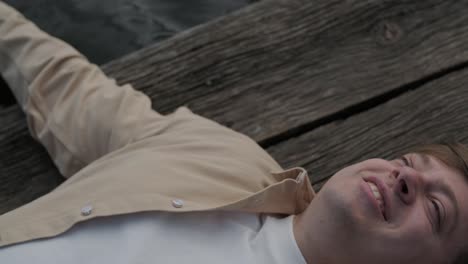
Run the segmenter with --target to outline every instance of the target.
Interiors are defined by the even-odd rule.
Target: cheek
[[[425,241],[435,239],[436,234],[433,229],[433,227],[428,217],[429,217],[427,211],[426,213],[424,201],[419,201],[411,207],[405,207],[400,215],[399,219],[395,219],[395,227],[399,229],[407,236],[421,239],[425,239]]]
[[[350,179],[356,179],[357,177],[362,178],[363,176],[378,175],[392,171],[392,165],[388,162],[384,160],[380,159],[369,159],[344,168],[335,173],[329,180],[337,179],[344,184],[347,184],[341,181],[347,181]]]
[[[393,250],[404,253],[406,259],[420,259],[429,258],[432,260],[437,259],[441,252],[440,251],[441,248],[435,233],[433,232],[432,227],[422,207],[418,208],[409,208],[406,214],[400,219],[396,219],[396,223],[393,223],[388,233],[388,243],[387,248],[393,248]]]
[[[348,180],[354,179],[360,175],[361,173],[361,168],[360,164],[354,164],[356,165],[349,166],[342,169],[335,173],[329,180],[329,182],[333,182],[334,185],[346,185]]]

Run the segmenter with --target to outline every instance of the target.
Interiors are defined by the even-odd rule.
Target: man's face
[[[465,236],[468,232],[468,183],[458,171],[450,168],[434,157],[411,153],[403,156],[405,158],[389,161],[378,159],[371,159],[345,168],[335,174],[322,189],[314,200],[316,210],[311,210],[311,215],[320,216],[320,220],[315,222],[321,225],[323,238],[331,239],[337,256],[342,255],[341,263],[412,263],[449,263],[461,249],[466,247],[468,241]]]

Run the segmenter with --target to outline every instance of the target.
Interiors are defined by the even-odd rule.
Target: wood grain
[[[181,34],[159,46],[153,46],[107,65],[102,68],[123,83],[128,82],[152,97],[154,108],[163,113],[169,112],[181,105],[187,105],[195,112],[215,120],[250,136],[259,142],[264,142],[304,125],[309,129],[327,122],[337,112],[347,111],[354,106],[392,92],[405,85],[464,62],[468,61],[468,18],[465,14],[468,1],[347,1],[335,0],[299,1],[289,0],[285,1],[265,1],[213,22]]]
[[[468,89],[466,85],[468,78],[468,68],[453,73],[431,82],[377,107],[351,117],[345,120],[338,120],[295,138],[288,140],[269,148],[268,152],[285,167],[304,166],[308,171],[312,182],[316,184],[314,188],[318,191],[323,183],[338,170],[348,165],[370,158],[392,158],[396,154],[411,146],[442,140],[457,140],[468,144],[468,107],[466,103],[468,99]]]

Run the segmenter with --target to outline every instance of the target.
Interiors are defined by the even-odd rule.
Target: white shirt
[[[69,264],[96,263],[131,264],[158,263],[166,264],[175,263],[205,263],[233,263],[237,264],[258,263],[284,263],[289,264],[306,263],[296,243],[293,232],[292,223],[293,216],[282,218],[275,216],[233,212],[212,211],[212,212],[169,213],[165,212],[146,212],[116,216],[96,218],[78,224],[59,236],[31,241],[0,249],[0,263],[28,264],[33,263],[38,264],[65,263]]]

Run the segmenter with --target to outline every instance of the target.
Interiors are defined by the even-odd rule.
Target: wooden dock
[[[129,82],[152,98],[154,110],[167,114],[182,105],[188,106],[191,110],[252,137],[274,157],[283,167],[302,166],[308,170],[315,189],[319,189],[334,172],[347,165],[372,157],[388,158],[410,145],[444,139],[456,139],[468,144],[468,102],[468,0],[435,0],[415,1],[393,0],[264,0],[239,11],[182,33],[162,43],[144,49],[102,66],[103,70],[122,84]],[[63,181],[44,149],[29,136],[24,115],[17,105],[0,109],[0,214],[25,204],[51,191]]]

